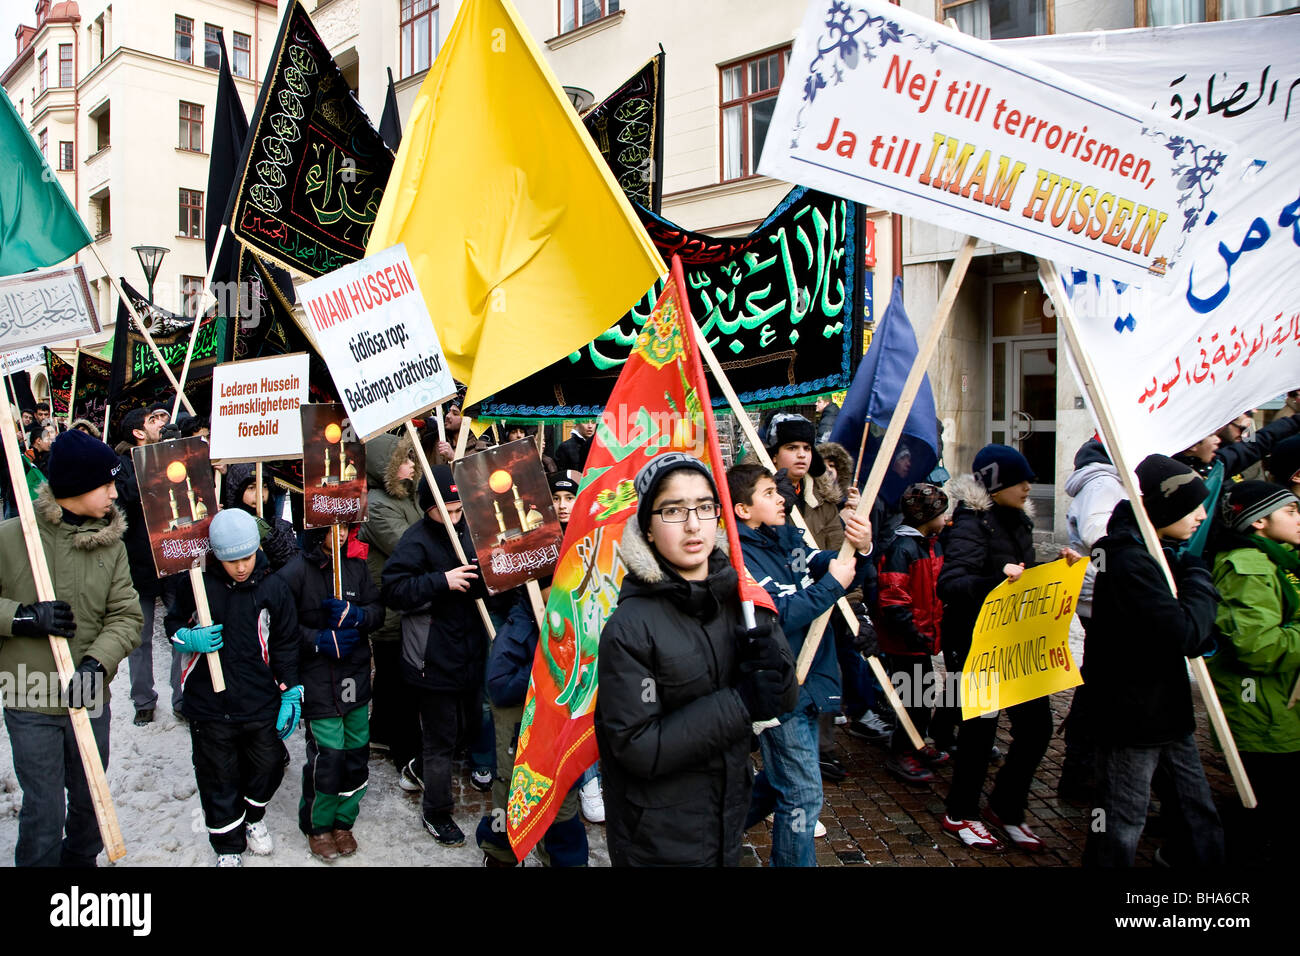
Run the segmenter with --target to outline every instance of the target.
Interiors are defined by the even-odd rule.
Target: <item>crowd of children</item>
[[[575,782],[536,850],[548,866],[586,866],[589,848],[583,819],[604,821],[614,865],[724,865],[737,863],[745,831],[770,820],[773,866],[815,866],[824,784],[845,777],[834,751],[834,725],[884,745],[886,770],[908,785],[937,786],[950,773],[939,829],[968,848],[1043,852],[1044,844],[1025,819],[1029,792],[1054,730],[1047,696],[1006,708],[1012,743],[1004,758],[995,742],[999,714],[962,721],[956,682],[936,680],[936,657],[950,675],[963,669],[977,615],[989,590],[1036,565],[1030,464],[1018,450],[993,443],[975,454],[971,472],[945,483],[917,480],[861,518],[849,452],[817,440],[817,427],[801,415],[781,412],[767,422],[765,440],[774,469],[743,460],[722,476],[687,454],[652,457],[635,478],[636,510],[620,541],[626,574],[617,608],[601,635],[595,724],[602,774]],[[15,561],[0,574],[0,668],[51,666],[42,638],[69,634],[85,694],[106,683],[126,657],[137,725],[153,720],[152,623],[160,599],[173,652],[172,707],[188,724],[203,816],[219,867],[274,849],[264,816],[289,763],[282,741],[305,725],[299,825],[312,855],[327,862],[359,852],[352,828],[361,810],[372,750],[389,758],[403,788],[420,794],[422,825],[440,846],[463,846],[452,789],[457,757],[475,751],[470,783],[492,795],[474,836],[488,866],[521,865],[504,834],[507,792],[538,634],[535,604],[522,590],[492,597],[483,586],[450,466],[433,465],[441,509],[409,438],[383,434],[367,443],[368,515],[360,525],[338,530],[336,569],[328,529],[296,532],[247,465],[226,469],[223,508],[212,521],[202,613],[191,590],[155,576],[129,448],[170,437],[162,405],[127,415],[118,456],[83,427],[31,441],[37,510],[60,601],[40,602]],[[1088,441],[1075,459],[1066,561],[1092,558],[1078,612],[1085,631],[1083,678],[1070,713],[1061,795],[1087,801],[1104,825],[1089,827],[1085,863],[1131,866],[1155,793],[1165,836],[1160,861],[1178,865],[1288,858],[1295,841],[1282,819],[1300,764],[1300,710],[1292,702],[1300,669],[1300,418],[1282,418],[1250,439],[1239,422],[1172,458],[1152,454],[1136,468],[1141,501],[1130,502],[1101,442]],[[68,731],[65,712],[47,702],[5,701],[23,802],[17,862],[87,862],[99,849],[74,748],[56,767],[39,753]],[[1204,655],[1260,804],[1257,812],[1217,811],[1198,753],[1187,659]],[[583,422],[546,462],[555,511],[566,526],[596,429]],[[722,525],[735,522],[746,570],[776,606],[745,625]],[[862,656],[879,654],[922,746],[891,716]],[[800,682],[795,666],[813,621],[838,608],[851,610],[851,628],[837,612]],[[462,420],[455,409],[426,448],[435,463],[451,459]],[[1142,516],[1156,529],[1174,588],[1139,532]],[[69,590],[85,561],[98,562],[91,594]],[[0,527],[5,555],[23,549],[16,521]],[[207,660],[219,658],[226,690],[214,692]],[[93,725],[107,761],[107,721],[97,713]],[[991,764],[1001,761],[985,804],[981,801]]]

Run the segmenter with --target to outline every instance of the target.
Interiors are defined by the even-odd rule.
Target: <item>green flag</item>
[[[0,169],[5,173],[0,178],[0,276],[12,275],[61,262],[92,241],[86,227],[43,157],[5,92],[0,88]]]

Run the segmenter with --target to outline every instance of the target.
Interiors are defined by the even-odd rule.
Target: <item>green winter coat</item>
[[[1219,553],[1214,564],[1214,582],[1222,598],[1215,622],[1226,640],[1208,664],[1218,694],[1238,748],[1247,752],[1286,753],[1300,751],[1300,705],[1289,710],[1286,704],[1300,674],[1300,618],[1283,625],[1281,589],[1275,565],[1265,553],[1249,546]]]
[[[87,656],[97,659],[106,669],[106,685],[112,681],[120,662],[139,645],[143,619],[137,593],[132,584],[123,538],[126,526],[124,515],[115,507],[109,516],[76,526],[63,522],[62,510],[45,484],[33,505],[56,596],[71,605],[76,622],[75,636],[68,641],[74,666]],[[54,714],[65,712],[60,708],[37,705],[48,699],[45,694],[59,686],[57,681],[45,682],[43,691],[33,691],[30,700],[17,701],[15,696],[32,674],[57,674],[48,638],[12,637],[12,621],[18,606],[39,600],[25,548],[20,518],[0,523],[0,685],[5,707]]]
[[[376,587],[381,586],[383,567],[405,531],[424,516],[415,500],[415,481],[399,480],[397,474],[401,464],[411,456],[413,448],[410,437],[381,434],[366,444],[366,465],[368,488],[367,516],[358,533],[359,539],[369,547],[367,563]],[[383,625],[369,635],[373,641],[396,641],[401,639],[400,614],[387,608]]]

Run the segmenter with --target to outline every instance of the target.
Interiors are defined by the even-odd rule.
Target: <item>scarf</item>
[[[1250,544],[1267,555],[1275,566],[1283,603],[1283,611],[1282,620],[1285,625],[1295,620],[1300,609],[1300,553],[1287,544],[1269,539],[1257,534],[1252,534],[1246,537]]]

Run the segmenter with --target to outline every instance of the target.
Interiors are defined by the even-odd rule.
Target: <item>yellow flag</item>
[[[405,244],[453,375],[468,385],[467,405],[478,401],[577,350],[613,325],[667,269],[509,0],[466,0],[415,101],[366,251],[370,255],[401,241]]]

